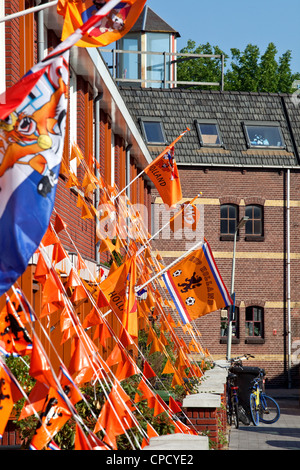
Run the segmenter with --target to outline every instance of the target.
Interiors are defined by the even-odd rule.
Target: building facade
[[[246,224],[237,233],[234,282],[235,304],[231,357],[249,353],[255,356],[255,363],[265,368],[270,385],[298,381],[298,367],[297,350],[299,338],[299,246],[298,227],[300,214],[299,203],[299,109],[293,103],[292,96],[179,89],[166,90],[123,88],[122,94],[137,123],[153,121],[162,131],[161,143],[148,141],[148,147],[153,156],[159,153],[164,141],[171,142],[187,127],[191,130],[175,145],[175,159],[178,166],[184,200],[190,200],[198,195],[196,202],[201,215],[196,232],[181,230],[174,233],[166,228],[155,237],[155,246],[164,258],[167,265],[204,236],[210,245],[220,272],[229,291],[231,290],[234,235],[238,222],[244,217],[248,217]],[[201,333],[203,343],[215,358],[227,357],[227,311],[217,311],[201,318],[195,322]],[[154,189],[152,197],[154,218],[156,222],[153,233],[166,224],[167,218],[163,220],[161,206],[162,201]]]

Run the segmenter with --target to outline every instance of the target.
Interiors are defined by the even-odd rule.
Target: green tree
[[[279,75],[278,74],[278,64],[276,60],[277,49],[273,43],[269,43],[265,53],[261,57],[258,74],[259,77],[258,82],[258,90],[264,92],[277,92],[278,90]]]
[[[257,46],[250,44],[249,43],[243,52],[235,48],[231,49],[232,58],[231,67],[225,74],[225,89],[229,90],[250,91],[258,91],[259,62],[259,58],[260,52]]]
[[[189,59],[184,56],[178,59],[177,74],[177,81],[220,82],[222,74],[222,66],[220,58],[197,58]],[[189,40],[186,47],[180,51],[181,53],[196,54],[220,55],[224,54],[225,58],[225,63],[227,57],[221,49],[217,46],[212,46],[208,43],[196,47],[196,42]],[[197,86],[197,88],[207,88],[207,86]]]
[[[231,48],[231,61],[224,74],[224,90],[240,91],[280,93],[291,93],[294,91],[293,86],[293,82],[300,79],[300,73],[292,73],[291,68],[291,60],[292,56],[290,50],[286,51],[277,61],[276,58],[278,52],[274,43],[270,42],[262,55],[257,45],[248,44],[243,52],[236,48]],[[198,58],[190,59],[183,57],[178,60],[177,76],[178,81],[221,82],[222,72],[221,60],[216,58]],[[229,56],[221,50],[219,46],[212,46],[208,43],[197,46],[194,41],[189,40],[186,47],[181,50],[180,53],[205,54],[224,54],[224,67]],[[192,88],[208,88],[208,86],[197,86],[191,85]]]
[[[296,80],[300,80],[300,73],[293,74],[290,67],[291,57],[291,50],[287,50],[279,59],[278,74],[278,92],[285,93],[291,93],[296,90],[293,87],[293,82]]]

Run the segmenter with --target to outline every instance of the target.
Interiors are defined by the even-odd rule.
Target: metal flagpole
[[[177,141],[181,139],[186,132],[190,130],[189,128],[185,128],[187,129],[179,135],[173,142],[164,149],[164,151],[159,154],[146,168],[148,168],[154,164],[172,148],[177,142]],[[113,203],[115,199],[116,199],[137,179],[146,171],[144,170],[143,170],[131,181],[115,196],[112,199]]]
[[[25,10],[8,15],[4,17],[0,18],[0,23],[14,19],[21,16],[25,16],[25,15],[39,11],[43,9],[50,8],[48,7],[55,6],[58,2],[58,0],[55,0],[45,4],[41,4],[37,6],[29,8]]]
[[[198,247],[198,246],[203,245],[204,241],[205,240],[202,240],[198,242],[186,252],[175,260],[145,283],[141,286],[137,286],[135,289],[137,292],[144,288],[145,287],[151,282],[161,275],[173,266],[184,258]]]

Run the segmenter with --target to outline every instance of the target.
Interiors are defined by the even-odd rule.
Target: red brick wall
[[[282,382],[286,366],[286,349],[287,311],[283,306],[286,299],[286,211],[284,207],[286,199],[286,172],[262,170],[221,169],[213,168],[206,170],[198,168],[179,167],[183,197],[193,199],[201,190],[204,203],[204,234],[216,256],[216,262],[228,290],[230,290],[232,262],[233,241],[220,241],[220,203],[239,203],[239,218],[244,215],[245,204],[260,203],[264,205],[264,241],[245,241],[245,232],[242,228],[236,248],[237,252],[235,276],[236,303],[240,306],[240,333],[239,344],[232,344],[232,357],[248,352],[256,356],[255,364],[265,367],[269,378],[274,384]],[[299,302],[299,262],[296,257],[300,247],[300,239],[298,229],[300,219],[299,194],[299,173],[291,172],[291,253],[295,255],[291,260],[291,302]],[[227,345],[220,342],[220,312],[217,311],[199,319],[196,324],[202,335],[202,345],[208,348],[213,357],[225,357]],[[247,344],[245,332],[245,309],[246,305],[265,304],[267,301],[269,306],[264,308],[264,344]],[[187,249],[186,240],[177,240],[171,232],[170,239],[157,241],[154,246],[160,251],[183,251]],[[299,319],[299,309],[293,309],[295,317]],[[295,370],[295,380],[298,379],[298,366]],[[167,265],[173,258],[165,258]],[[254,257],[250,258],[246,255],[252,252]],[[270,303],[279,302],[278,307],[274,303],[271,309]],[[294,334],[300,335],[299,329]],[[242,252],[246,253],[240,257]]]
[[[215,449],[222,449],[226,443],[227,426],[226,403],[225,389],[223,394],[221,396],[221,407],[217,408],[205,408],[203,407],[187,408],[185,412],[188,419],[187,425],[189,425],[192,429],[209,437],[211,447]]]

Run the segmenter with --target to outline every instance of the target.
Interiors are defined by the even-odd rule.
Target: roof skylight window
[[[259,123],[251,122],[253,123],[245,122],[244,126],[248,147],[253,148],[274,148],[281,149],[285,147],[285,146],[281,130],[279,124],[274,122],[268,123]]]
[[[158,145],[165,144],[166,140],[164,131],[163,124],[160,119],[150,118],[140,118],[140,120],[142,131],[147,143],[150,144],[154,144]]]
[[[195,120],[195,123],[197,131],[201,146],[207,146],[220,147],[222,144],[222,140],[220,132],[219,127],[216,121],[209,120],[205,120],[201,121]]]

